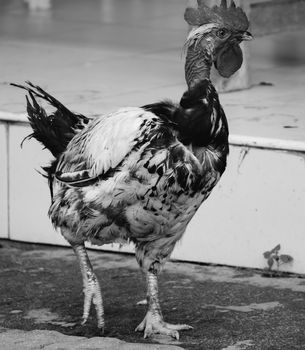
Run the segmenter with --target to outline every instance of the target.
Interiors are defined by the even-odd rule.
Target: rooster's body
[[[53,186],[53,201],[49,213],[54,225],[68,231],[68,241],[79,237],[81,241],[88,240],[97,245],[130,240],[135,243],[140,265],[160,264],[173,249],[176,241],[180,239],[188,223],[201,203],[208,195],[217,182],[225,168],[228,149],[227,139],[228,135],[225,116],[222,112],[217,97],[214,104],[219,113],[207,115],[204,123],[194,120],[194,130],[188,130],[189,134],[185,136],[178,131],[179,125],[175,123],[175,118],[186,113],[182,108],[167,103],[153,105],[142,108],[125,108],[111,114],[99,117],[76,135],[68,145],[66,150],[59,156],[55,174],[56,180]],[[194,139],[197,132],[206,134],[204,141]],[[169,115],[163,115],[157,112],[163,108]],[[198,109],[207,107],[198,101]],[[187,139],[187,144],[180,140]],[[198,112],[198,118],[203,119]]]
[[[147,275],[148,297],[149,308],[146,317],[137,329],[145,331],[145,336],[155,333],[167,334],[178,338],[177,330],[191,328],[186,325],[172,325],[164,323],[158,299],[157,274],[185,231],[187,225],[202,202],[206,199],[224,171],[228,152],[228,131],[227,120],[219,102],[218,96],[209,78],[211,48],[198,50],[198,41],[205,35],[206,39],[212,37],[214,27],[206,25],[194,30],[189,36],[186,66],[186,76],[188,87],[179,104],[161,102],[137,108],[124,108],[107,115],[102,115],[92,120],[71,112],[42,89],[31,84],[24,88],[28,90],[31,98],[28,102],[28,113],[34,137],[44,144],[56,158],[47,169],[52,198],[49,214],[55,227],[60,228],[63,235],[72,246],[80,262],[84,284],[85,300],[83,318],[87,320],[91,303],[95,303],[99,327],[104,325],[101,291],[84,246],[85,240],[101,246],[107,243],[132,241],[135,245],[137,261]],[[56,112],[49,117],[34,97],[44,98],[56,108]]]

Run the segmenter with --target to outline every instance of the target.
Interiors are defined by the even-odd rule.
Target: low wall
[[[210,197],[201,207],[190,224],[185,235],[176,248],[173,257],[181,260],[261,268],[267,265],[262,253],[272,248],[281,243],[281,253],[291,255],[294,259],[293,264],[281,266],[283,270],[301,273],[305,273],[304,239],[305,235],[305,144],[278,140],[248,138],[232,135],[230,141],[231,145],[227,171]],[[45,180],[38,172],[41,166],[47,164],[51,157],[48,151],[42,149],[36,141],[25,142],[21,150],[20,143],[31,131],[23,116],[7,116],[0,121],[0,159],[1,163],[0,174],[0,237],[23,241],[64,245],[67,244],[59,232],[55,232],[47,216],[48,207],[50,203],[49,190]],[[116,245],[108,245],[105,249],[118,250]],[[132,247],[123,247],[122,251],[132,251]]]

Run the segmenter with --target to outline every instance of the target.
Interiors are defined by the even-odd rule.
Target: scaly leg
[[[104,313],[102,297],[100,288],[99,283],[96,276],[94,272],[85,248],[84,244],[79,244],[72,246],[75,253],[79,262],[83,280],[84,302],[83,317],[82,325],[86,323],[89,315],[91,305],[92,301],[95,306],[97,317],[98,328],[104,330]]]
[[[179,335],[178,330],[188,330],[194,328],[185,324],[181,324],[175,325],[164,322],[163,319],[161,309],[159,302],[158,293],[158,287],[157,274],[153,272],[147,272],[147,281],[148,303],[149,307],[146,315],[144,319],[138,326],[135,331],[144,331],[144,339],[154,334],[164,334],[170,336],[174,338],[179,339]]]

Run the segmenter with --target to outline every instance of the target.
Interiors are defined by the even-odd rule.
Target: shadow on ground
[[[165,319],[173,323],[186,323],[193,326],[194,330],[180,333],[180,342],[164,337],[158,337],[148,340],[143,339],[142,334],[133,332],[135,328],[145,315],[145,306],[136,306],[137,302],[145,297],[145,286],[144,279],[133,256],[91,251],[90,256],[101,285],[104,299],[106,324],[105,336],[117,338],[132,343],[160,343],[177,346],[191,350],[222,350],[257,349],[272,350],[305,349],[305,280],[299,276],[291,276],[287,278],[263,278],[259,271],[182,263],[168,263],[160,279],[160,297]],[[82,312],[82,281],[77,262],[71,249],[12,242],[2,240],[0,251],[0,327],[27,330],[54,330],[67,335],[90,337],[99,336],[93,310],[87,324],[83,327],[79,323]]]

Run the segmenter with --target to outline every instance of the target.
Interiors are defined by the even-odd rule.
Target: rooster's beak
[[[242,41],[249,41],[253,39],[253,37],[251,33],[247,31],[243,33],[241,37]]]

